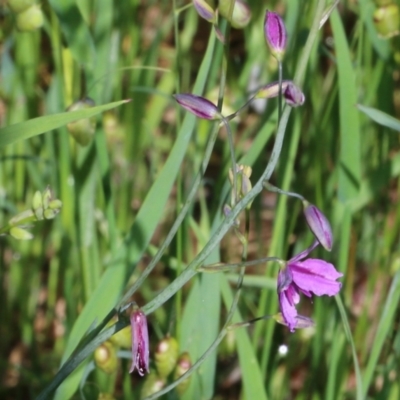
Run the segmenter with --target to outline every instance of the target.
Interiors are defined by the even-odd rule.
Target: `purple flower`
[[[296,107],[301,105],[305,102],[305,97],[301,89],[290,80],[282,80],[282,85],[281,83],[283,97],[288,105],[292,107]],[[276,81],[263,86],[256,92],[254,99],[269,98],[273,98],[279,96],[279,81]]]
[[[287,38],[287,34],[285,26],[283,20],[277,13],[271,12],[267,10],[266,12],[264,24],[264,29],[266,41],[271,50],[272,54],[280,61],[281,60],[286,49]]]
[[[303,105],[305,100],[305,97],[303,93],[300,89],[299,87],[292,83],[290,83],[287,87],[283,94],[283,95],[285,99],[286,103],[292,107],[295,107]]]
[[[323,213],[314,205],[306,201],[303,201],[304,209],[304,214],[308,225],[311,230],[316,238],[319,242],[326,250],[331,251],[333,243],[333,239],[332,230],[329,222]]]
[[[184,108],[193,114],[200,118],[210,120],[221,119],[221,115],[217,107],[211,102],[203,97],[192,94],[176,94],[174,96],[177,102]]]
[[[130,318],[132,334],[132,364],[129,372],[132,373],[136,368],[140,376],[144,376],[144,374],[149,372],[149,339],[146,315],[139,309],[137,309],[132,312]]]
[[[337,271],[333,265],[323,260],[317,259],[306,258],[311,251],[319,244],[316,241],[311,247],[296,256],[287,262],[285,267],[279,272],[277,285],[280,308],[284,322],[293,333],[298,324],[298,314],[295,306],[300,302],[300,292],[309,297],[313,295],[320,296],[326,295],[331,296],[336,295],[340,290],[342,283],[335,281],[344,275]]]

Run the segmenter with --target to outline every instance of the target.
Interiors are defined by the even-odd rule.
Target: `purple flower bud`
[[[198,117],[203,119],[212,120],[221,119],[221,115],[216,106],[211,102],[203,97],[192,94],[176,94],[174,96],[177,102],[184,108],[190,112]]]
[[[215,12],[211,6],[204,0],[193,0],[193,4],[196,10],[200,17],[208,21],[208,22],[215,23],[216,21],[216,16]]]
[[[256,92],[255,99],[267,99],[277,97],[279,94],[279,81],[274,81],[276,82],[273,82],[263,86]],[[282,92],[284,93],[288,87],[290,85],[294,83],[290,80],[282,80]]]
[[[288,83],[287,88],[283,92],[284,97],[287,104],[293,107],[295,107],[303,105],[305,100],[305,97],[303,93],[300,89],[299,87],[292,83]]]
[[[282,19],[277,13],[271,12],[267,10],[265,18],[264,27],[266,41],[271,50],[272,53],[276,59],[280,62],[286,49],[287,35],[286,29]]]
[[[130,318],[132,334],[132,363],[129,373],[133,372],[136,368],[140,376],[144,376],[144,374],[149,372],[149,339],[146,315],[139,309],[137,309],[132,312]]]
[[[331,251],[333,243],[333,239],[332,230],[329,222],[322,212],[314,205],[311,204],[306,201],[303,202],[304,208],[304,214],[307,222],[311,230],[316,238],[319,242],[326,250]]]
[[[287,104],[292,107],[296,107],[301,105],[305,102],[305,97],[303,93],[299,87],[294,84],[292,80],[282,80],[282,90],[283,96]],[[276,81],[263,86],[256,92],[254,99],[265,99],[277,97],[279,93],[279,81]]]

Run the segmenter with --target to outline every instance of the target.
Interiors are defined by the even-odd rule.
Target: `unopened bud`
[[[385,39],[390,38],[399,34],[400,23],[399,6],[396,4],[389,4],[375,10],[373,14],[373,21],[376,29],[379,36]]]
[[[176,369],[174,375],[174,380],[178,379],[180,377],[185,373],[191,368],[192,364],[190,356],[188,352],[184,352],[179,356]],[[186,379],[185,379],[176,386],[176,389],[179,395],[182,395],[188,388],[190,384],[191,377],[190,376]]]
[[[34,221],[34,214],[32,210],[26,210],[22,212],[13,217],[9,220],[9,225],[12,226],[16,226],[30,222]]]
[[[178,357],[179,345],[176,339],[172,337],[166,337],[160,341],[157,347],[155,355],[155,363],[160,377],[165,378],[174,370]]]
[[[272,53],[277,60],[280,61],[282,60],[284,53],[286,49],[287,39],[287,34],[285,25],[283,20],[277,13],[271,12],[267,10],[265,15],[264,28],[265,38],[268,45]]]
[[[35,214],[36,218],[39,220],[43,220],[44,216],[43,215],[43,205],[42,194],[40,191],[36,191],[34,194],[32,201],[32,209]]]
[[[215,23],[216,21],[216,14],[212,7],[204,0],[192,0],[195,8],[200,17],[206,20],[211,23]]]
[[[18,240],[30,240],[34,237],[32,233],[20,227],[16,226],[10,229],[9,234],[13,237]]]
[[[303,201],[304,210],[304,214],[308,225],[316,238],[319,242],[326,250],[331,251],[333,243],[333,237],[332,230],[330,224],[328,220],[322,212],[315,206],[306,201]]]
[[[112,343],[108,341],[106,341],[97,348],[94,352],[94,360],[97,367],[101,369],[104,373],[110,374],[116,371],[117,367],[117,353],[116,349]]]
[[[131,336],[132,336],[131,326],[127,326],[110,337],[109,341],[115,345],[116,346],[123,348],[130,348],[132,344]],[[108,327],[111,326],[117,322],[117,318],[113,318],[107,325]]]
[[[140,398],[143,399],[151,395],[156,393],[162,389],[165,385],[166,381],[162,378],[159,376],[153,371],[148,374],[142,387],[141,394]]]
[[[290,83],[287,87],[283,94],[285,99],[286,103],[292,107],[297,107],[303,105],[305,100],[305,97],[303,93],[300,89],[299,87],[292,83]]]
[[[247,26],[251,18],[251,13],[250,9],[248,5],[245,1],[241,0],[220,0],[219,3],[218,9],[221,15],[228,19],[233,27],[237,29],[242,29]],[[234,3],[232,15],[230,15],[231,5],[233,1]]]
[[[33,4],[33,5],[21,12],[17,14],[16,18],[16,22],[17,28],[21,31],[33,31],[38,29],[42,26],[44,21],[43,13],[39,5]]]
[[[84,118],[67,124],[67,129],[76,141],[76,142],[82,146],[87,146],[92,140],[94,136],[96,127],[96,117],[89,118]],[[92,99],[87,97],[74,103],[69,107],[68,107],[67,111],[73,111],[85,109],[94,107],[95,103]]]
[[[192,94],[176,94],[174,96],[177,102],[184,108],[188,111],[200,118],[210,120],[214,120],[221,119],[221,115],[217,107],[211,102],[203,97]]]

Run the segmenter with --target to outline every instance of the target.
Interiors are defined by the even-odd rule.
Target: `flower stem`
[[[287,195],[288,196],[297,198],[303,201],[306,199],[301,195],[293,192],[286,191],[277,187],[266,181],[265,181],[263,185],[265,189],[270,190],[268,191],[275,192],[281,194]]]

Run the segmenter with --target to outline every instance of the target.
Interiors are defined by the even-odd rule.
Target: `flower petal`
[[[340,291],[341,283],[335,280],[344,275],[337,271],[333,265],[323,260],[317,259],[306,259],[306,260],[288,265],[291,269],[293,281],[296,285],[304,294],[309,295],[306,293],[311,292],[318,296],[327,295],[331,296],[335,295]]]
[[[278,294],[279,298],[279,303],[281,312],[285,323],[289,328],[291,332],[294,332],[295,328],[297,324],[297,311],[293,303],[292,298],[290,298],[290,293],[288,297],[288,291],[283,291]]]

